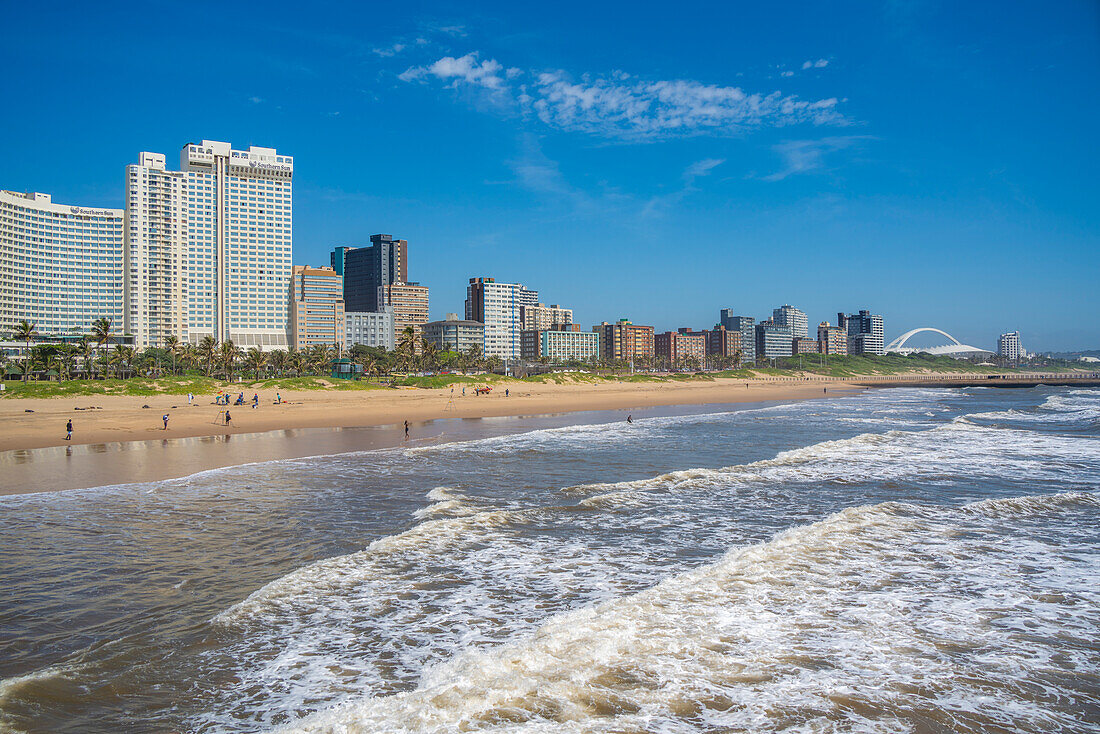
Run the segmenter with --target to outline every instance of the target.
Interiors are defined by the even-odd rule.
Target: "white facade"
[[[1014,361],[1019,360],[1024,354],[1020,344],[1019,331],[1001,334],[998,340],[998,354],[1006,359]]]
[[[800,310],[790,305],[785,305],[779,308],[773,309],[773,322],[778,326],[787,326],[791,328],[792,338],[803,338],[808,337],[808,322],[807,315]]]
[[[229,340],[246,349],[254,345],[267,350],[287,348],[288,302],[286,294],[291,272],[292,193],[293,158],[277,154],[276,149],[251,146],[248,151],[233,150],[229,143],[205,140],[198,144],[185,145],[181,152],[181,169],[187,173],[188,271],[188,341],[196,343],[208,334],[220,342]]]
[[[44,335],[63,334],[76,329],[86,334],[94,320],[104,316],[122,328],[123,282],[123,213],[121,209],[91,208],[54,204],[48,194],[0,191],[0,331],[7,331],[23,318],[34,324],[38,333]]]
[[[177,336],[183,342],[196,344],[209,335],[219,342],[229,340],[246,349],[254,345],[268,351],[288,347],[288,288],[291,272],[292,189],[293,159],[271,148],[251,147],[247,151],[233,150],[229,143],[206,140],[182,147],[179,172],[168,172],[162,154],[141,153],[138,164],[127,168],[127,329],[134,334],[136,346],[162,345],[166,336]]]
[[[186,173],[167,171],[164,154],[141,152],[138,164],[127,166],[124,265],[124,332],[133,335],[135,347],[164,346],[165,337],[175,336],[184,344],[188,341],[187,325],[188,233],[187,202],[188,180]]]
[[[503,359],[518,359],[521,355],[521,333],[523,328],[520,310],[524,307],[538,305],[538,291],[526,289],[522,284],[484,282],[480,284],[481,293],[476,295],[472,285],[468,290],[467,309],[467,319],[473,318],[470,298],[479,296],[482,300],[480,311],[483,316],[482,321],[485,325],[484,345],[483,349],[485,356],[497,356]]]
[[[345,344],[349,348],[357,344],[373,347],[379,347],[392,351],[395,347],[395,322],[393,306],[385,306],[380,312],[346,312],[345,316],[346,328],[346,337]]]
[[[522,330],[543,330],[550,329],[556,325],[573,324],[573,313],[572,309],[563,308],[558,305],[551,305],[537,304],[533,306],[522,306],[521,311]]]

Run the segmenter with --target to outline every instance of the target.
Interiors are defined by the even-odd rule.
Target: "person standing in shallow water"
[[[405,439],[407,440],[409,437],[409,423],[406,419],[404,422]]]
[[[73,428],[72,420],[70,418],[67,422],[66,429],[67,435],[65,440],[71,441],[72,436]]]

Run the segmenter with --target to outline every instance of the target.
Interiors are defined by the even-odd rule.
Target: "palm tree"
[[[110,318],[102,317],[92,322],[92,337],[97,344],[97,349],[102,352],[104,344],[109,343],[112,335],[112,322]],[[109,380],[110,374],[109,365],[106,354],[102,354],[106,368],[106,376]]]
[[[377,360],[368,353],[361,353],[357,359],[357,363],[363,367],[363,372],[364,376],[370,376],[374,374],[378,366]]]
[[[181,349],[181,355],[180,360],[185,368],[190,369],[198,369],[201,365],[201,360],[196,346],[192,344],[185,344]]]
[[[409,369],[415,356],[416,348],[416,337],[414,328],[411,325],[404,328],[398,341],[397,350],[399,362],[405,370]]]
[[[208,335],[203,337],[197,348],[197,356],[206,366],[206,377],[212,377],[213,373],[213,368],[216,358],[218,357],[217,342],[213,337]]]
[[[36,335],[35,325],[24,319],[17,323],[13,335],[13,339],[24,341],[25,345],[23,367],[23,381],[26,382],[28,378],[29,368],[31,359],[30,350],[30,343]]]
[[[301,376],[304,374],[307,364],[306,356],[301,352],[293,349],[288,352],[288,364],[292,371],[295,372],[297,376]]]
[[[180,348],[180,342],[178,337],[174,336],[168,336],[164,338],[165,348],[169,353],[172,359],[172,372],[174,376],[176,373],[177,358]]]
[[[482,349],[480,345],[476,344],[471,344],[465,354],[467,362],[466,365],[466,370],[472,369],[475,371],[480,371],[482,356]]]
[[[254,379],[259,379],[260,371],[267,363],[267,356],[259,347],[251,347],[248,351],[245,357],[245,364],[252,372]]]
[[[94,374],[95,364],[95,348],[85,334],[75,345],[76,353],[80,356],[83,370],[87,373]]]
[[[72,372],[75,365],[75,358],[77,353],[78,347],[72,344],[63,344],[58,349],[58,356],[60,367],[60,379],[65,380],[71,379]]]
[[[243,355],[243,350],[235,345],[232,341],[228,339],[222,343],[218,353],[219,361],[225,372],[227,381],[232,382],[234,369],[237,363]]]
[[[502,367],[503,361],[498,355],[493,355],[488,358],[487,362],[487,366],[490,372],[494,372],[498,369]]]
[[[129,346],[125,346],[121,344],[116,344],[114,351],[109,354],[109,363],[116,365],[117,369],[116,371],[119,375],[123,374],[123,370],[130,370],[134,356],[134,348]]]
[[[268,355],[268,360],[277,377],[281,377],[287,365],[288,357],[287,351],[283,350],[275,350]]]
[[[421,339],[421,353],[425,368],[430,371],[437,371],[439,364],[439,350],[437,345],[427,339]]]

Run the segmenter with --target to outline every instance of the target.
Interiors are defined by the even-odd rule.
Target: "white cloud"
[[[255,104],[259,104],[263,102],[263,98],[262,98],[258,96],[251,96],[248,100]]]
[[[795,73],[795,72],[790,70],[786,70],[786,71],[781,72],[781,76],[784,77],[793,77]]]
[[[645,80],[618,70],[606,76],[584,75],[576,80],[563,71],[528,72],[515,68],[506,69],[494,59],[480,60],[477,51],[457,58],[446,56],[429,65],[409,68],[398,77],[405,81],[438,79],[453,88],[466,83],[499,92],[497,98],[533,114],[546,125],[561,130],[584,132],[602,137],[640,140],[697,134],[709,131],[728,133],[765,126],[779,127],[795,124],[846,124],[846,118],[837,111],[838,99],[805,100],[776,91],[768,93],[750,93],[739,87],[708,84],[691,80]],[[525,83],[511,83],[523,75]],[[810,63],[828,64],[825,59]]]
[[[372,52],[381,57],[386,58],[394,56],[402,52],[407,47],[404,43],[397,42],[388,47],[380,48],[374,48]]]
[[[502,64],[493,59],[479,61],[477,52],[473,52],[458,58],[446,56],[426,67],[411,67],[398,76],[404,82],[424,78],[430,75],[444,81],[450,81],[453,88],[460,82],[495,90],[503,87],[504,80],[500,73],[505,70]],[[509,69],[508,75],[514,76]]]
[[[679,189],[672,192],[651,197],[646,203],[641,212],[642,217],[660,216],[691,194],[700,191],[694,184],[697,178],[708,176],[714,168],[724,163],[726,159],[703,159],[688,166],[682,173],[683,186]]]
[[[814,140],[792,140],[773,146],[773,150],[783,159],[784,167],[780,170],[763,178],[768,181],[778,181],[792,175],[814,171],[824,166],[825,156],[829,153],[847,148],[860,141],[870,139],[870,136],[832,136]]]
[[[815,68],[823,68],[827,66],[829,62],[828,59],[823,59],[812,60],[808,60],[804,62],[801,68],[804,70]]]
[[[709,175],[711,170],[725,162],[725,159],[704,159],[692,164],[685,169],[683,176],[686,182],[690,183],[699,177]]]

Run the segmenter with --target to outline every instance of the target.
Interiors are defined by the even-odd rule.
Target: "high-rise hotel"
[[[287,347],[288,304],[287,289],[291,274],[292,195],[293,157],[278,154],[275,149],[252,146],[246,151],[232,149],[229,143],[206,140],[182,147],[179,172],[167,172],[163,154],[141,153],[138,164],[127,167],[126,231],[126,332],[134,334],[136,346],[161,345],[165,336],[174,336],[194,345],[208,335],[220,342],[229,340],[246,349],[253,346],[268,350]]]
[[[123,313],[123,210],[55,204],[49,194],[0,191],[0,332],[6,332],[24,318],[33,324],[42,336],[61,336],[76,330],[86,334],[94,320],[104,316],[118,323]]]

